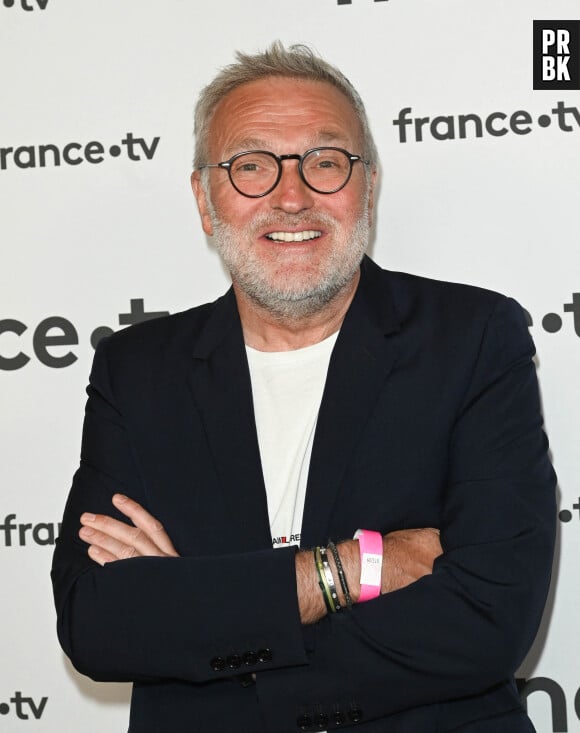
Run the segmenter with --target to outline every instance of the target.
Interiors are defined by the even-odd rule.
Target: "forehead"
[[[217,106],[211,121],[209,133],[209,145],[211,154],[222,159],[242,150],[262,147],[277,153],[298,152],[317,145],[334,145],[347,148],[351,152],[357,152],[361,142],[360,122],[350,101],[340,90],[326,82],[280,77],[269,77],[241,85],[226,95]]]

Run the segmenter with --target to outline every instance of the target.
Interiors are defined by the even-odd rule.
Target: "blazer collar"
[[[232,286],[225,294],[213,303],[203,307],[210,308],[210,314],[197,337],[193,347],[193,355],[195,359],[205,360],[210,359],[214,351],[224,342],[231,340],[232,344],[241,342],[243,347],[243,339],[240,320],[233,288]]]
[[[271,548],[267,503],[255,423],[250,378],[242,330],[233,289],[212,305],[209,317],[196,340],[193,352],[194,360],[190,383],[193,397],[203,421],[209,449],[218,478],[218,489],[222,494],[222,503],[226,507],[224,551],[248,551]]]

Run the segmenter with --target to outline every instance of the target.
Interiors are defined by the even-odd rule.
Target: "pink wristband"
[[[381,591],[381,574],[383,558],[383,553],[382,536],[380,532],[368,530],[359,529],[355,532],[354,539],[358,539],[361,565],[360,588],[360,594],[358,602],[364,602],[370,600],[379,596]]]

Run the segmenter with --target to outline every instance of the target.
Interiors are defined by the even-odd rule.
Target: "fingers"
[[[102,566],[109,562],[112,562],[120,559],[105,550],[94,545],[90,545],[88,549],[88,554],[91,559],[96,562]]]
[[[80,538],[89,544],[89,557],[101,565],[118,560],[144,556],[177,557],[178,555],[169,537],[160,522],[136,502],[122,495],[118,494],[113,497],[113,505],[132,521],[133,526],[109,516],[85,513],[81,517],[81,529],[79,533]]]
[[[141,530],[145,535],[153,541],[156,546],[166,554],[172,556],[177,556],[175,549],[161,522],[154,517],[149,513],[139,504],[125,495],[119,494],[115,494],[112,500],[115,507],[129,518],[137,528]]]
[[[161,554],[152,542],[148,542],[146,538],[134,534],[136,529],[128,526],[111,518],[100,515],[84,515],[81,519],[83,526],[79,533],[80,538],[94,548],[103,552],[98,554],[100,558],[106,558],[106,562],[113,560],[126,559],[138,556],[148,556]],[[96,517],[93,521],[92,516]]]

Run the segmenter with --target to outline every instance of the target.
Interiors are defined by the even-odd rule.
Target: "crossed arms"
[[[131,521],[131,525],[106,515],[84,513],[81,517],[80,538],[89,544],[88,556],[100,565],[140,557],[175,558],[179,556],[169,536],[160,522],[135,501],[121,494],[114,494],[112,501],[114,506]],[[435,558],[442,554],[438,531],[427,528],[391,532],[383,537],[383,553],[385,558],[382,569],[381,593],[386,593],[402,588],[424,576],[431,573]],[[314,623],[326,615],[326,608],[318,585],[311,552],[303,551],[296,555],[297,592],[301,621],[306,624]],[[347,540],[338,545],[352,598],[356,603],[360,592],[360,557],[357,540]],[[341,605],[346,605],[341,587],[336,585]],[[333,558],[328,556],[336,579],[338,575]]]
[[[118,395],[131,388],[138,403],[147,380],[136,384],[129,366],[120,373],[121,359],[109,343],[97,351],[87,412],[82,462],[67,507],[53,571],[61,644],[80,670],[99,680],[182,680],[199,683],[231,677],[231,670],[213,671],[209,662],[219,649],[240,648],[246,638],[273,647],[273,660],[247,670],[256,674],[268,716],[274,722],[299,699],[348,697],[356,695],[370,719],[414,707],[476,694],[510,677],[530,646],[539,620],[549,578],[554,532],[554,476],[547,460],[529,337],[515,308],[501,300],[490,317],[461,404],[453,408],[457,421],[446,453],[440,460],[449,466],[437,522],[423,522],[441,528],[442,555],[437,535],[429,530],[384,533],[383,596],[346,612],[322,618],[325,612],[310,553],[248,547],[243,552],[221,551],[214,529],[223,510],[216,490],[202,505],[214,514],[198,516],[196,491],[204,492],[212,477],[197,455],[191,474],[196,482],[152,476],[158,462],[158,447],[152,444],[138,455],[150,468],[146,489],[136,462],[135,435],[142,431],[142,412],[149,417],[149,406],[133,415]],[[339,546],[353,591],[359,574],[356,543],[348,540]],[[183,438],[159,432],[167,452]],[[386,470],[399,459],[395,449],[390,449]],[[121,488],[132,500],[111,499]],[[156,519],[172,527],[170,541]],[[347,528],[350,508],[346,506],[341,521]],[[388,508],[383,515],[398,508],[387,495]],[[173,461],[161,464],[165,473],[173,469]],[[382,458],[382,442],[371,455]],[[186,449],[195,452],[197,443],[189,440]],[[402,456],[406,466],[412,463],[412,454]],[[178,508],[166,513],[171,500]],[[188,403],[184,424],[193,409]]]

